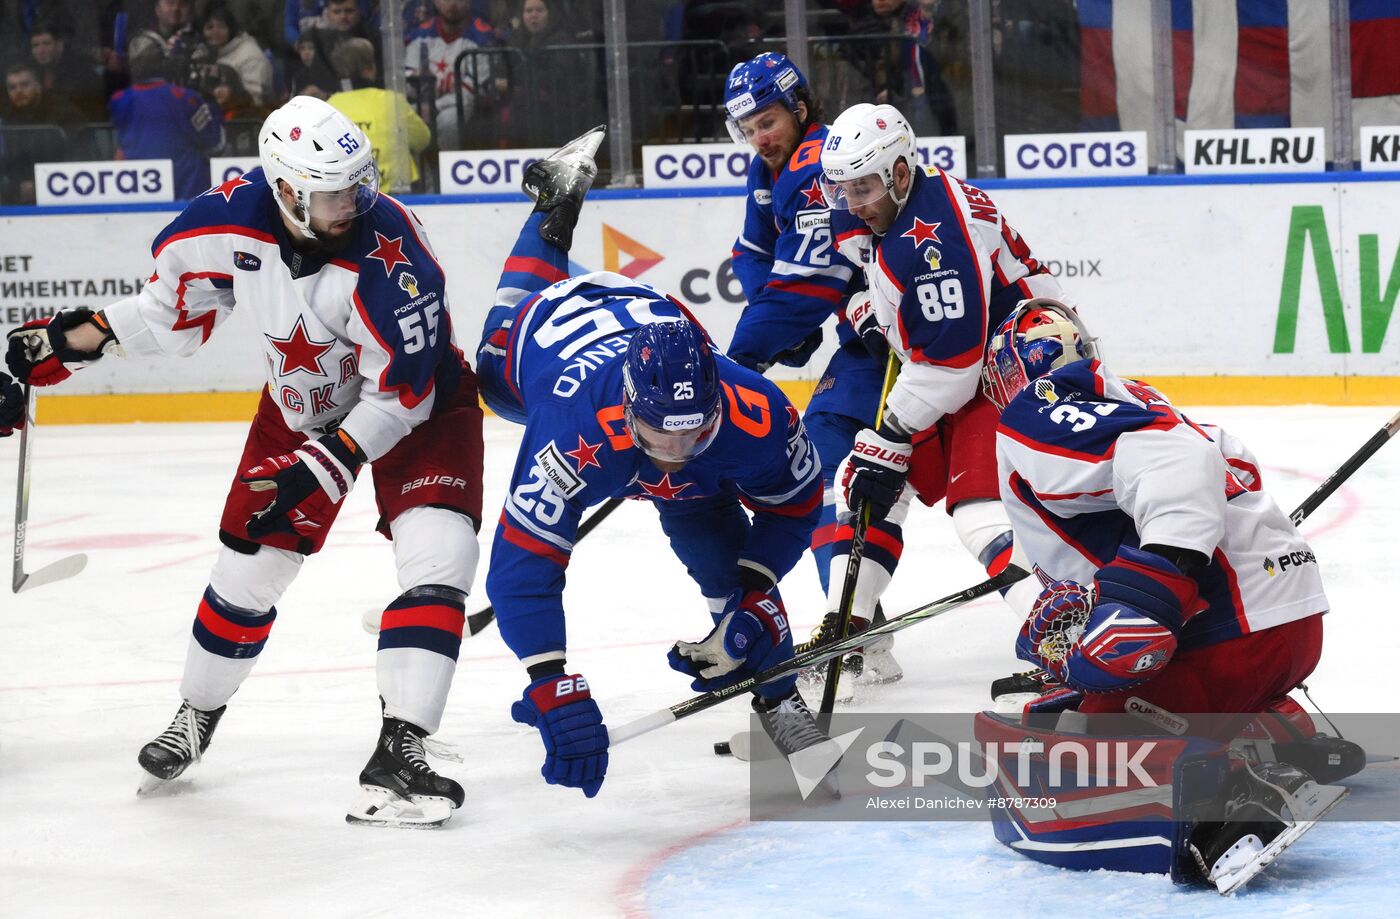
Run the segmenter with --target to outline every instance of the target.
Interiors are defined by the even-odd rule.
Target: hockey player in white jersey
[[[983,366],[985,393],[1001,412],[996,439],[998,481],[1016,540],[1041,588],[1016,641],[1017,656],[1041,666],[1077,696],[1078,713],[1141,715],[1218,746],[1229,743],[1242,726],[1305,680],[1319,661],[1327,602],[1314,553],[1286,515],[1259,486],[1258,466],[1238,442],[1192,423],[1153,388],[1117,377],[1097,360],[1096,346],[1073,311],[1056,301],[1038,297],[1021,303],[991,334]],[[1227,780],[1241,805],[1181,839],[1208,879],[1228,893],[1260,870],[1338,800],[1345,790],[1316,784],[1303,770],[1279,762],[1234,767]],[[1019,826],[1021,838],[1039,837],[1047,853],[1059,843],[1027,821]],[[1080,845],[1078,854],[1113,848],[1120,859],[1133,846],[1118,838],[1113,845]],[[1107,867],[1083,861],[1073,867]]]
[[[346,819],[386,825],[442,823],[464,799],[460,784],[436,773],[424,758],[424,737],[439,727],[456,662],[478,555],[477,534],[481,516],[482,438],[475,375],[455,345],[440,266],[416,217],[393,198],[379,194],[370,143],[356,125],[321,100],[298,96],[269,116],[259,134],[261,168],[216,186],[192,202],[153,242],[154,271],[141,293],[97,311],[68,310],[9,332],[8,364],[18,378],[36,386],[54,385],[106,355],[193,355],[234,308],[251,315],[265,356],[266,382],[220,521],[221,549],[196,614],[180,689],[183,700],[169,728],[139,752],[148,785],[174,779],[203,755],[228,702],[255,664],[277,615],[276,604],[309,555],[319,551],[362,466],[371,465],[381,531],[393,544],[401,594],[385,608],[377,658],[382,731],[359,781],[365,791]]]

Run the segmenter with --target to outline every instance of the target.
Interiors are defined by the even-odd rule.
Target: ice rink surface
[[[245,433],[242,424],[51,427],[38,430],[28,551],[31,570],[71,552],[88,552],[91,563],[80,577],[3,599],[0,683],[0,916],[658,916],[1122,915],[1127,916],[1391,916],[1400,890],[1400,824],[1339,824],[1320,826],[1231,902],[1207,890],[1179,890],[1163,877],[1058,871],[1026,861],[994,842],[989,826],[973,823],[749,824],[745,765],[712,755],[711,745],[745,726],[747,705],[733,702],[615,748],[603,792],[594,800],[541,781],[539,736],[507,715],[527,679],[493,627],[465,643],[440,738],[455,745],[466,762],[437,764],[467,787],[467,804],[443,830],[413,832],[347,826],[342,818],[378,732],[373,639],[361,629],[361,615],[398,595],[388,543],[376,534],[371,489],[353,492],[324,553],[310,560],[279,606],[277,624],[253,676],[233,700],[204,762],[170,796],[138,800],[136,750],[165,727],[178,705],[177,686],[193,615],[215,554],[217,519]],[[609,723],[619,724],[686,698],[687,682],[665,665],[672,641],[703,636],[710,622],[697,592],[667,548],[651,507],[631,501],[578,547],[568,573],[570,667],[586,675]],[[1390,445],[1304,525],[1322,566],[1332,604],[1322,664],[1309,682],[1316,700],[1330,711],[1394,711],[1395,613],[1400,446]],[[900,634],[896,651],[907,675],[901,683],[861,694],[854,707],[871,711],[971,711],[986,705],[989,680],[1020,669],[1011,650],[1017,624],[1000,602],[983,601]],[[1187,409],[1194,419],[1221,423],[1249,443],[1263,462],[1265,485],[1288,512],[1389,417],[1389,408]],[[887,607],[901,612],[983,579],[940,510],[916,509]],[[499,510],[519,429],[488,419],[485,551]],[[782,585],[799,636],[820,618],[822,603],[809,558]],[[15,439],[0,443],[0,497],[13,495]],[[468,611],[488,603],[478,589]]]

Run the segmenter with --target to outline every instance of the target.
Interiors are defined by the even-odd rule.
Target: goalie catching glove
[[[1196,581],[1163,556],[1149,550],[1123,546],[1114,561],[1098,570],[1092,594],[1075,581],[1057,581],[1048,585],[1037,600],[1017,639],[1017,657],[1042,666],[1072,688],[1091,693],[1111,692],[1144,682],[1162,670],[1174,654],[1183,626],[1204,607]]]
[[[118,350],[116,338],[103,315],[85,307],[59,312],[51,318],[31,321],[11,330],[7,335],[9,340],[6,361],[11,373],[21,382],[36,386],[48,386],[62,382],[74,372],[94,363],[106,354]],[[68,334],[90,324],[101,336],[93,350],[78,350],[70,347]]]
[[[793,655],[793,642],[785,610],[778,593],[742,588],[734,589],[727,599],[722,617],[711,633],[699,642],[677,642],[667,656],[672,668],[695,678],[691,685],[695,691],[706,692],[724,688],[790,659]],[[763,685],[761,692],[765,697],[786,695],[794,688],[796,675]]]
[[[240,481],[255,492],[268,491],[275,492],[268,504],[250,517],[245,526],[251,539],[259,539],[279,531],[308,536],[322,528],[325,509],[343,499],[348,493],[366,457],[351,437],[343,431],[336,431],[308,442],[292,453],[267,458],[244,473]]]

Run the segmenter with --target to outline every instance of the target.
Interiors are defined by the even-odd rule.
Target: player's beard
[[[333,222],[324,227],[313,227],[316,236],[305,240],[308,249],[323,253],[336,253],[347,247],[353,237],[356,223],[355,217],[344,221]],[[341,224],[345,224],[342,229],[334,230]]]

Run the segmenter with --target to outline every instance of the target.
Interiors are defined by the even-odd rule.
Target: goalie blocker
[[[1230,756],[1226,745],[1200,737],[1141,734],[1125,716],[1096,716],[1093,734],[1064,726],[1084,727],[1084,716],[1005,715],[985,711],[975,718],[975,738],[986,749],[996,743],[996,780],[987,790],[997,840],[1031,859],[1062,868],[1168,874],[1175,883],[1207,882],[1229,895],[1270,864],[1348,794],[1344,787],[1317,784],[1305,771],[1283,763],[1249,762]]]

